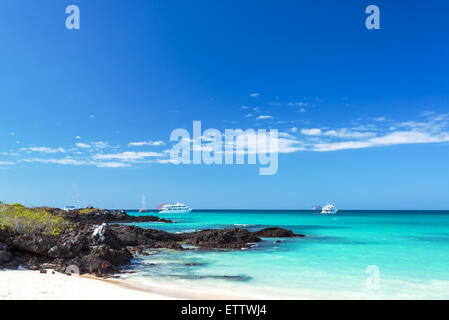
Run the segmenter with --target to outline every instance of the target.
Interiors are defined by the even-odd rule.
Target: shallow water
[[[136,225],[146,228],[156,228],[172,232],[188,232],[208,228],[240,227],[255,230],[270,226],[282,227],[306,234],[306,238],[280,239],[282,243],[275,243],[275,239],[265,239],[250,250],[222,251],[190,250],[181,252],[166,250],[156,251],[151,255],[135,259],[132,269],[139,271],[130,277],[143,281],[147,278],[162,284],[179,285],[195,289],[207,288],[249,297],[272,298],[316,298],[405,299],[415,298],[426,299],[449,299],[449,211],[341,211],[335,216],[314,215],[311,211],[195,211],[190,214],[159,215],[176,221],[176,224],[142,223]],[[133,216],[138,212],[128,211]]]

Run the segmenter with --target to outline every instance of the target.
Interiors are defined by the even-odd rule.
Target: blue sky
[[[75,189],[81,204],[113,208],[139,208],[142,193],[147,194],[149,207],[164,202],[182,201],[195,208],[304,208],[333,201],[340,209],[449,209],[449,37],[448,4],[444,1],[224,1],[123,1],[89,0],[57,1],[3,0],[0,5],[0,111],[0,200],[36,205],[71,205]],[[193,120],[201,120],[204,128],[279,129],[281,142],[278,173],[273,176],[259,176],[258,166],[178,165],[166,163],[172,130],[183,127],[191,132]],[[365,29],[365,7],[371,4],[379,5],[381,12],[381,30]],[[71,4],[79,5],[81,13],[81,30],[65,29],[65,7]]]

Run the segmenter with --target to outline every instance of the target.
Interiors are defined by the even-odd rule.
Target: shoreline
[[[194,300],[215,300],[228,299],[237,300],[248,299],[248,297],[194,290],[173,286],[163,286],[154,284],[147,280],[145,284],[129,279],[98,278],[91,275],[84,275],[80,276],[74,275],[70,276],[49,270],[45,274],[38,271],[22,270],[12,270],[0,269],[0,300],[175,300],[179,299]]]

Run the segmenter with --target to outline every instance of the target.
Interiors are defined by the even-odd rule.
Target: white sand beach
[[[49,270],[46,274],[41,273],[37,271],[21,270],[0,270],[0,300],[162,300],[185,299],[243,299],[246,297],[232,296],[196,291],[181,288],[156,286],[148,285],[142,286],[137,282],[130,280],[97,278],[90,276],[81,276],[73,275],[69,276]]]
[[[35,271],[9,271],[0,271],[0,300],[61,300],[65,299],[74,300],[91,299],[106,300],[114,300],[149,299],[153,300],[170,299],[169,297],[145,291],[137,290],[120,285],[120,281],[108,280],[104,280],[91,277],[79,276],[74,275],[70,276],[58,273],[53,274],[51,270],[45,274]]]

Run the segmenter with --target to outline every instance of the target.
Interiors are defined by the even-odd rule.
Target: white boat
[[[188,213],[192,212],[192,209],[181,203],[177,203],[175,204],[166,204],[162,206],[162,210],[158,213]]]
[[[324,206],[321,212],[321,214],[335,214],[339,211],[338,210],[334,205],[330,204],[325,206]]]

